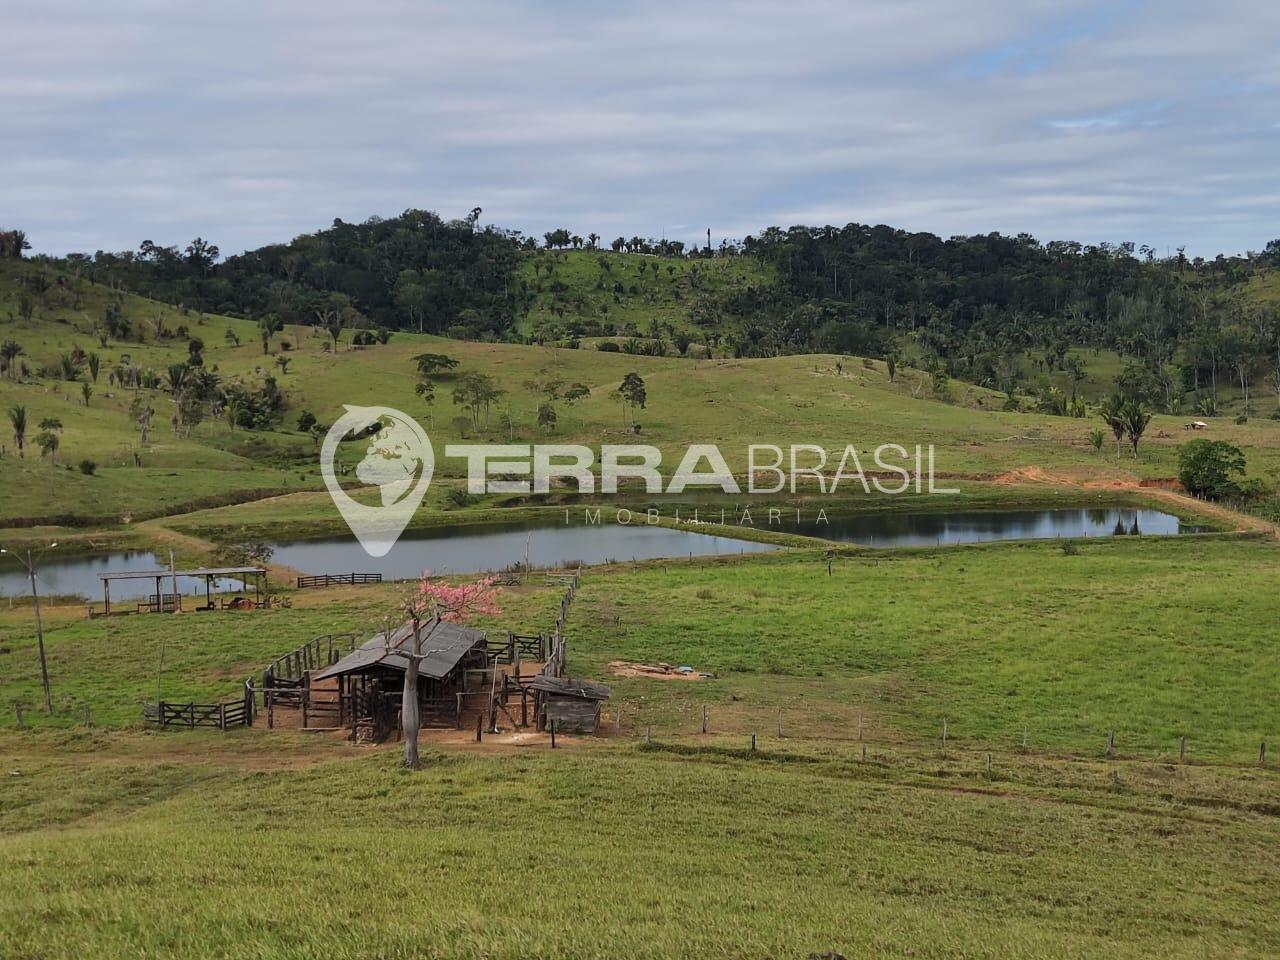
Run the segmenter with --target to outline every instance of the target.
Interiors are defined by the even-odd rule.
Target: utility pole
[[[51,694],[42,626],[41,613],[31,552],[28,550],[27,563],[32,595],[36,624],[39,655],[46,714],[52,714]]]
[[[36,623],[37,639],[45,707],[46,713],[52,714],[51,692],[43,634],[41,614],[35,571],[34,558],[28,548],[25,564],[28,574]],[[0,554],[9,555],[9,550],[0,547]],[[56,540],[45,549],[52,549],[58,545]],[[19,554],[12,554],[20,563],[24,562]]]
[[[169,548],[171,583],[171,587],[174,597],[174,612],[181,612],[181,596],[179,592],[176,576],[176,571],[173,548]],[[163,598],[161,597],[160,609],[163,610]]]

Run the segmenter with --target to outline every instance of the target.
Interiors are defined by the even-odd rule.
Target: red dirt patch
[[[696,671],[688,672],[680,672],[675,666],[668,664],[651,664],[623,661],[611,661],[608,666],[614,675],[623,677],[668,680],[695,681],[713,679],[713,675]]]

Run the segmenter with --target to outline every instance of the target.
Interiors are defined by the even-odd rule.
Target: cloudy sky
[[[484,221],[539,234],[561,224],[585,234],[737,238],[771,224],[879,222],[946,235],[996,230],[1086,241],[1127,240],[1204,255],[1258,249],[1280,232],[1280,6],[1260,1],[1081,2],[921,0],[885,2],[394,2],[61,2],[8,5],[0,35],[0,226],[23,227],[39,253],[134,248],[143,240],[180,245],[199,233],[231,253],[326,226],[337,216],[351,221],[422,206],[453,217],[481,205]]]

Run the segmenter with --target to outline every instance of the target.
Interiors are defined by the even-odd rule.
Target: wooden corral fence
[[[506,645],[488,648],[491,670],[501,663],[512,664],[515,668],[511,674],[503,673],[498,685],[496,671],[489,702],[489,729],[496,729],[499,711],[514,724],[523,727],[529,726],[529,708],[533,704],[536,722],[541,725],[541,702],[533,690],[534,676],[524,676],[520,671],[520,663],[525,658],[544,663],[537,676],[561,677],[565,673],[566,643],[563,632],[580,579],[580,570],[568,574],[548,575],[547,585],[564,584],[565,590],[557,616],[554,634],[548,639],[545,634],[519,635],[508,632]],[[519,719],[513,714],[510,704],[517,696],[519,700]]]
[[[344,634],[319,636],[277,659],[264,670],[262,677],[262,690],[266,692],[281,687],[301,687],[308,671],[330,666],[355,647],[355,634]]]
[[[500,645],[489,644],[487,651],[490,662],[502,664],[516,664],[523,660],[545,662],[548,644],[545,634],[527,635],[519,635],[508,631],[506,642]]]
[[[172,726],[195,727],[211,727],[224,730],[241,726],[252,726],[256,713],[256,704],[251,684],[246,683],[244,697],[227,702],[207,704],[191,703],[180,704],[163,701],[156,703],[144,703],[144,722],[163,728]]]
[[[276,726],[276,708],[287,708],[298,716],[300,730],[332,730],[349,726],[357,728],[357,735],[372,740],[380,740],[392,732],[400,736],[402,695],[399,691],[385,691],[354,686],[349,691],[317,690],[304,686],[283,690],[261,690],[267,726],[270,730]],[[461,729],[465,694],[459,693],[451,696],[419,700],[420,720],[422,728]],[[250,686],[250,696],[255,697],[258,692]]]
[[[559,583],[564,584],[566,588],[560,607],[555,627],[555,633],[558,637],[563,633],[568,614],[580,580],[580,569],[571,574],[547,576],[547,584],[552,585]]]
[[[297,585],[298,589],[315,588],[322,588],[337,585],[348,585],[377,584],[383,582],[383,575],[379,573],[357,573],[353,572],[345,574],[327,574],[307,576],[301,576],[297,578]]]
[[[550,653],[540,672],[542,676],[560,677],[564,675],[567,643],[565,637],[556,637],[553,641]]]

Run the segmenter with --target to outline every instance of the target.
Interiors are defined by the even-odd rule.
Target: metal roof
[[[571,696],[594,700],[604,700],[609,698],[611,691],[607,685],[588,680],[538,675],[531,684],[532,689],[556,695]]]
[[[202,568],[186,570],[172,570],[166,569],[151,571],[129,571],[99,574],[99,579],[103,581],[129,579],[151,579],[175,576],[189,577],[212,576],[217,577],[236,576],[248,574],[264,574],[268,571],[261,567],[226,567],[224,568]]]
[[[383,633],[379,633],[336,663],[313,675],[312,680],[317,681],[340,675],[355,673],[377,666],[402,671],[407,669],[408,659],[402,651],[412,650],[412,623],[408,621],[392,632],[389,644]],[[428,625],[422,626],[421,646],[425,656],[419,667],[420,675],[434,679],[441,679],[449,674],[468,651],[486,639],[486,633],[441,621],[433,629]]]

